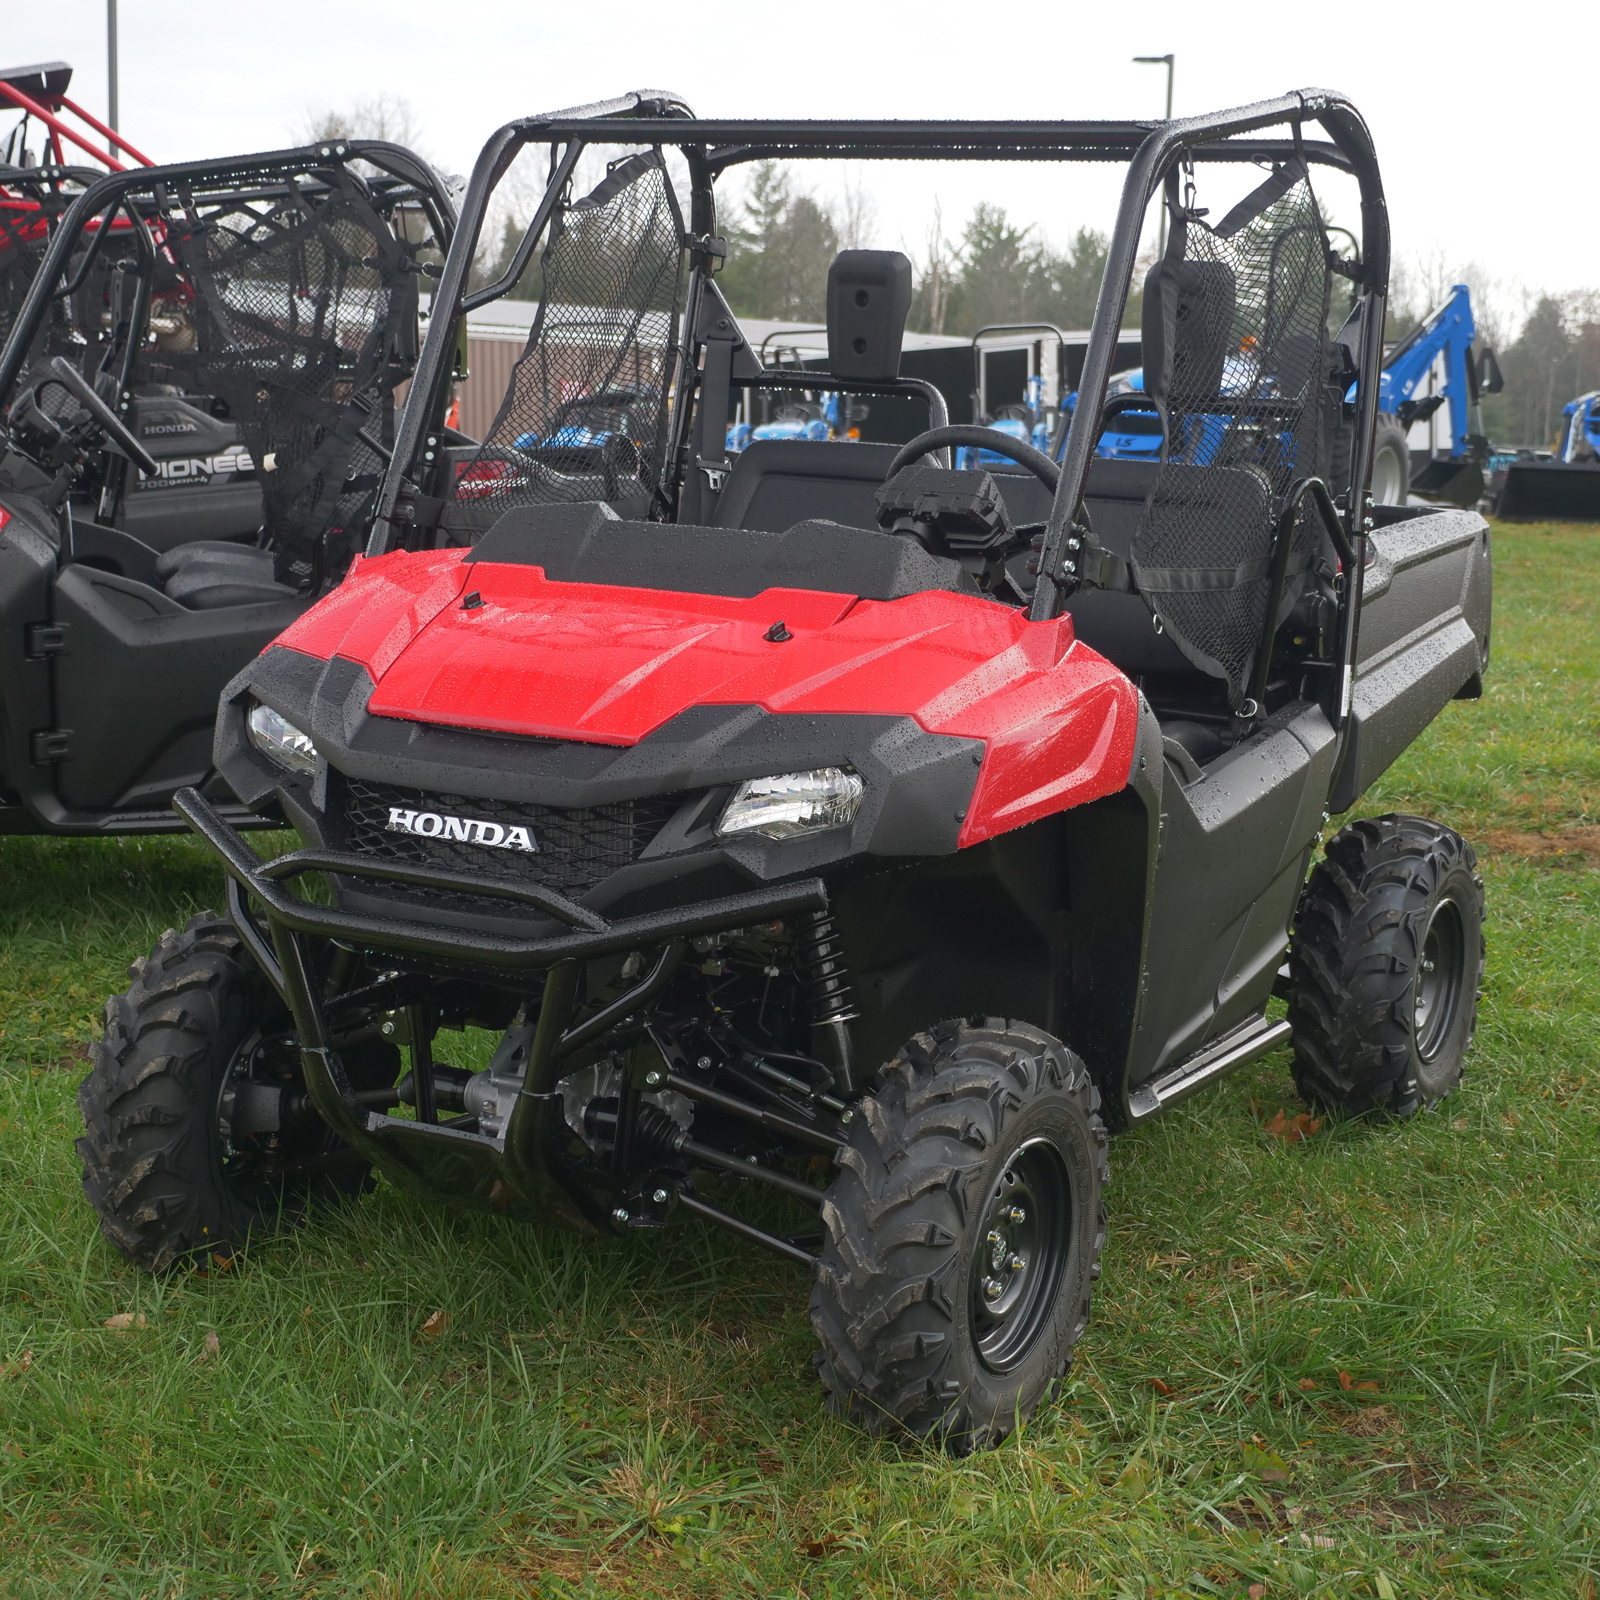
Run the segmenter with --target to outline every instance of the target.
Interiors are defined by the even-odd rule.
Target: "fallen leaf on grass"
[[[442,1310],[436,1310],[429,1315],[421,1325],[421,1331],[424,1336],[431,1337],[441,1334],[446,1328],[450,1319],[448,1313]]]
[[[1244,1441],[1241,1445],[1241,1451],[1246,1469],[1254,1474],[1264,1482],[1288,1482],[1291,1476],[1291,1469],[1286,1460],[1272,1451],[1257,1445],[1251,1441]]]
[[[1264,1124],[1264,1131],[1271,1137],[1285,1143],[1301,1142],[1315,1136],[1323,1126],[1322,1119],[1312,1117],[1305,1113],[1299,1113],[1290,1118],[1281,1108],[1275,1115]]]
[[[7,1455],[17,1459],[25,1459],[26,1453],[22,1447],[13,1441],[8,1441],[3,1447],[3,1451]]]
[[[215,1331],[208,1331],[204,1338],[203,1349],[200,1359],[209,1361],[220,1353],[220,1339]]]
[[[1263,1600],[1268,1593],[1267,1585],[1260,1583],[1256,1583],[1249,1586],[1247,1592],[1248,1600]]]
[[[1456,1131],[1465,1131],[1469,1126],[1468,1118],[1463,1117],[1458,1117],[1452,1120],[1451,1125],[1452,1129]]]
[[[1365,1392],[1376,1393],[1380,1392],[1380,1385],[1375,1380],[1354,1380],[1351,1374],[1341,1370],[1338,1375],[1339,1382],[1341,1389],[1347,1392]]]
[[[24,1350],[17,1360],[0,1367],[0,1382],[18,1377],[25,1373],[31,1368],[33,1361],[33,1354],[31,1350]]]
[[[1115,1481],[1114,1487],[1130,1499],[1140,1499],[1154,1487],[1155,1476],[1153,1468],[1141,1455],[1137,1454],[1123,1469]]]
[[[143,1329],[149,1326],[148,1320],[143,1313],[123,1312],[106,1319],[103,1325],[108,1330],[123,1332],[136,1328]]]
[[[1314,1379],[1303,1377],[1297,1381],[1297,1386],[1301,1391],[1310,1392],[1318,1389],[1319,1386]]]
[[[1147,1379],[1153,1389],[1162,1396],[1170,1396],[1175,1393],[1174,1389],[1160,1378],[1152,1376]]]
[[[233,1269],[238,1259],[236,1255],[231,1254],[225,1255],[219,1252],[213,1252],[211,1256],[211,1264],[218,1272],[226,1272]]]
[[[800,1547],[803,1554],[811,1560],[819,1560],[826,1557],[843,1543],[839,1535],[829,1534],[818,1540],[803,1541]]]

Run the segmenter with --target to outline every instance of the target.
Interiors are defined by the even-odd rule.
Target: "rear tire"
[[[874,1433],[933,1438],[958,1455],[997,1444],[1044,1399],[1066,1372],[1087,1320],[1106,1230],[1102,1191],[1109,1177],[1106,1132],[1096,1112],[1099,1097],[1082,1062],[1062,1044],[1030,1025],[994,1018],[980,1026],[948,1022],[913,1038],[884,1072],[852,1123],[850,1146],[821,1210],[826,1238],[811,1301],[811,1319],[822,1346],[816,1361],[830,1410]]]
[[[232,922],[209,912],[193,918],[181,934],[167,931],[150,956],[130,966],[131,988],[106,1002],[104,1037],[92,1047],[93,1067],[78,1091],[86,1132],[77,1142],[86,1194],[100,1216],[102,1232],[124,1255],[153,1272],[214,1254],[225,1259],[248,1240],[294,1227],[315,1199],[359,1193],[368,1181],[368,1168],[348,1158],[348,1150],[303,1102],[303,1084],[290,1020],[281,1002],[246,953]],[[400,1057],[392,1045],[379,1041],[348,1053],[352,1079],[393,1081]]]
[[[1377,420],[1371,479],[1371,493],[1374,504],[1405,506],[1409,493],[1410,459],[1406,429],[1390,414],[1380,413]]]
[[[1295,1082],[1312,1105],[1353,1116],[1377,1111],[1403,1117],[1435,1104],[1459,1085],[1473,1032],[1485,961],[1483,884],[1472,847],[1455,832],[1427,819],[1391,814],[1352,823],[1330,841],[1302,896],[1290,951],[1289,1019],[1293,1032]]]

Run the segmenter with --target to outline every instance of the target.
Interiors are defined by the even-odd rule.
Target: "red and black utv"
[[[341,141],[293,151],[100,174],[53,165],[0,174],[0,768],[0,833],[134,833],[182,831],[171,795],[195,785],[241,825],[256,824],[212,770],[217,695],[232,676],[339,579],[364,538],[394,434],[396,386],[411,376],[419,348],[418,284],[446,250],[455,213],[440,180],[408,150],[372,141]]]
[[[289,1224],[318,1193],[359,1191],[371,1168],[428,1197],[620,1234],[699,1218],[806,1266],[823,1386],[836,1413],[966,1449],[1001,1439],[1065,1371],[1087,1318],[1104,1234],[1107,1130],[1144,1121],[1231,1069],[1292,1040],[1298,1085],[1318,1105],[1404,1116],[1459,1082],[1483,966],[1481,881],[1459,836],[1413,816],[1352,823],[1312,868],[1319,835],[1454,697],[1477,694],[1490,621],[1488,529],[1475,514],[1371,507],[1366,498],[1389,252],[1383,197],[1367,128],[1346,99],[1314,90],[1224,113],[1164,123],[699,121],[673,99],[640,95],[505,126],[479,157],[362,560],[226,689],[216,764],[245,804],[298,830],[304,847],[263,863],[202,794],[175,800],[229,874],[227,910],[165,937],[114,999],[82,1093],[84,1185],[115,1245],[154,1270]],[[763,371],[717,288],[716,182],[744,161],[1123,161],[1127,178],[1063,463],[994,432],[937,425],[902,444],[765,441],[724,454],[731,393],[741,386],[842,390],[864,409],[939,402],[897,374],[912,268],[894,251],[845,251],[828,275],[829,374]],[[439,431],[460,316],[536,271],[542,299],[489,437],[468,449]],[[1169,210],[1168,247],[1142,281],[1146,391],[1166,434],[1159,462],[1096,459],[1119,330],[1150,202]],[[497,182],[521,146],[549,161],[545,194],[503,279],[469,290],[474,248]],[[1359,188],[1363,251],[1341,258],[1324,232],[1313,173]],[[441,1029],[488,1032],[478,1071],[441,1060]],[[951,470],[942,452],[967,442],[1006,454],[1020,471]],[[577,398],[628,412],[625,427],[570,429]],[[1355,284],[1355,311],[1330,332],[1333,277]]]

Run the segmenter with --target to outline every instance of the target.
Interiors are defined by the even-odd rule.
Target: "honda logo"
[[[462,842],[535,854],[539,848],[526,825],[504,825],[496,822],[391,806],[386,830],[420,837]]]

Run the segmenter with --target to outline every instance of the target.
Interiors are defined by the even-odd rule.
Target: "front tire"
[[[1473,1034],[1485,962],[1483,883],[1472,847],[1456,832],[1426,819],[1393,814],[1354,822],[1334,837],[1303,892],[1291,946],[1288,1017],[1293,1031],[1295,1081],[1303,1097],[1314,1105],[1352,1116],[1378,1111],[1404,1117],[1436,1104],[1459,1085]]]
[[[1073,1347],[1086,1326],[1106,1230],[1102,1191],[1109,1177],[1106,1130],[1096,1114],[1099,1097],[1081,1060],[1049,1034],[1023,1023],[991,1018],[981,1026],[947,1022],[913,1038],[884,1073],[852,1124],[851,1143],[822,1209],[826,1240],[811,1300],[811,1318],[822,1347],[816,1360],[830,1410],[876,1433],[935,1439],[956,1454],[995,1445],[1035,1409],[1069,1368]]]
[[[291,1023],[281,1002],[245,952],[231,921],[209,913],[194,917],[181,934],[168,930],[151,954],[130,967],[131,987],[106,1002],[104,1037],[92,1047],[93,1066],[77,1095],[86,1130],[75,1146],[83,1162],[83,1186],[107,1237],[124,1255],[152,1272],[213,1255],[227,1259],[248,1240],[293,1228],[316,1198],[361,1192],[368,1173],[306,1104]],[[351,1053],[352,1077],[392,1079],[400,1058],[391,1044],[369,1041]]]

